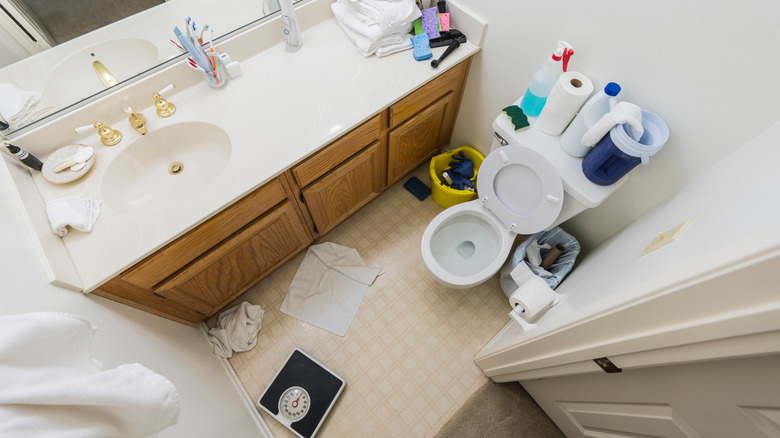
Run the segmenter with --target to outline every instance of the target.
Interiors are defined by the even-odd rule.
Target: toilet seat
[[[524,146],[510,144],[497,149],[486,157],[480,167],[477,177],[477,186],[482,204],[501,221],[508,230],[517,234],[531,234],[545,229],[557,219],[561,211],[564,197],[563,184],[557,171],[547,159],[537,152]]]

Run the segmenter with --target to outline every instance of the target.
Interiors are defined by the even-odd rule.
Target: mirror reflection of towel
[[[310,247],[289,288],[285,299],[280,308],[281,311],[300,320],[339,335],[344,336],[356,314],[366,290],[383,271],[380,267],[367,267],[355,249],[332,243],[324,243]]]

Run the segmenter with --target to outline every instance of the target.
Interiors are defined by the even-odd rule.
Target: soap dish
[[[43,164],[41,172],[44,179],[53,184],[64,184],[72,182],[82,177],[91,170],[95,161],[94,155],[86,161],[86,165],[78,171],[67,169],[58,173],[53,172],[56,165],[72,157],[80,147],[84,147],[87,145],[79,144],[71,144],[59,148],[47,157]]]

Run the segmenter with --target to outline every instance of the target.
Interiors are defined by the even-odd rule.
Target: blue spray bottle
[[[567,71],[568,62],[574,51],[570,44],[564,41],[557,41],[558,47],[547,61],[544,67],[534,73],[532,80],[521,102],[520,107],[527,116],[538,116],[541,112],[552,89],[561,73]]]

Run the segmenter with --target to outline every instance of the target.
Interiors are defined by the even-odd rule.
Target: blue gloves
[[[449,163],[449,168],[442,174],[448,182],[451,188],[458,190],[468,190],[475,191],[475,187],[471,180],[474,176],[473,162],[470,158],[466,158],[462,151],[457,155],[453,155],[452,157],[455,161]]]

